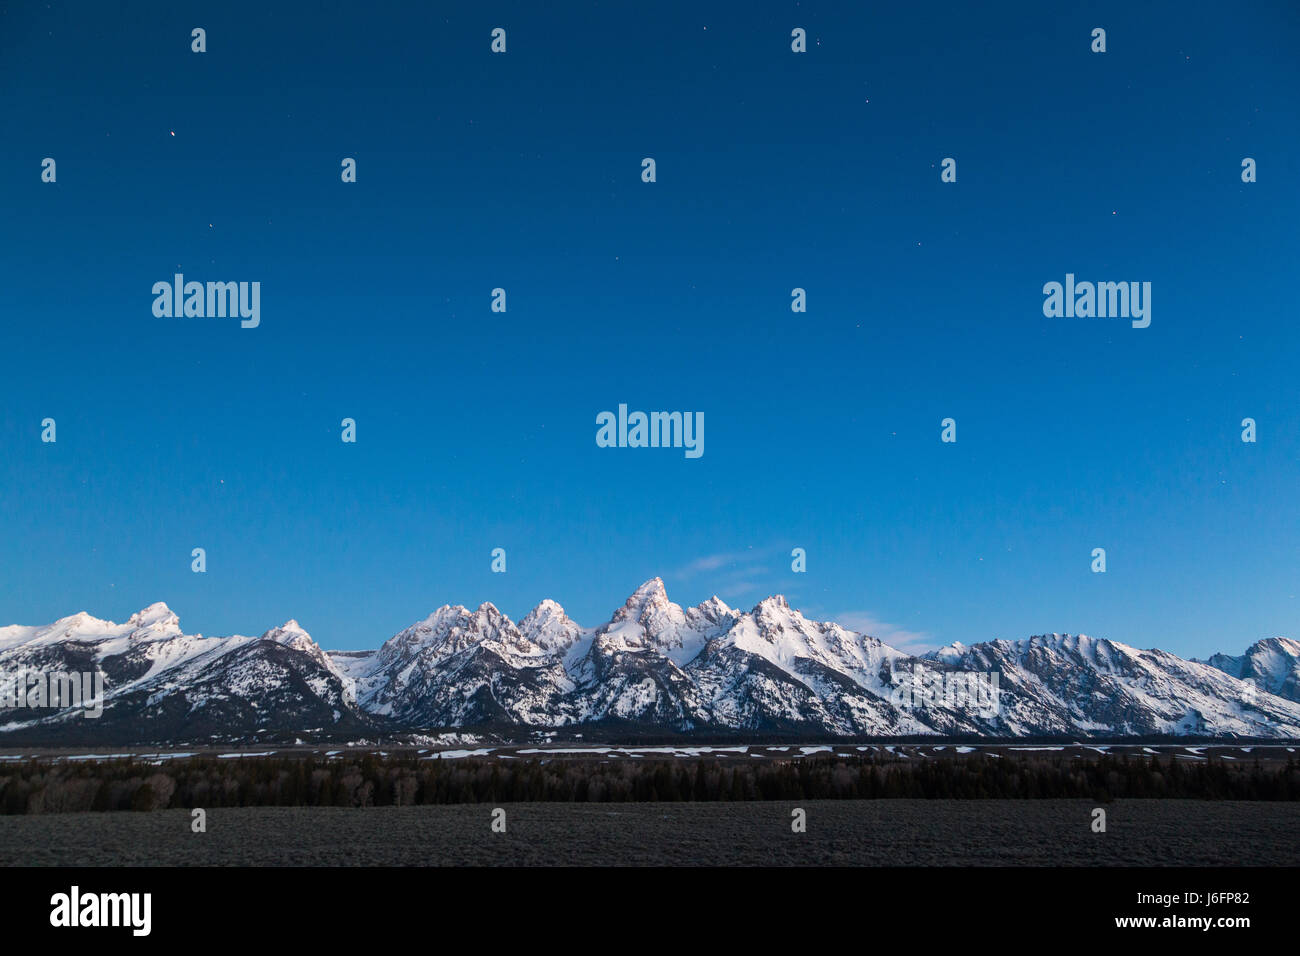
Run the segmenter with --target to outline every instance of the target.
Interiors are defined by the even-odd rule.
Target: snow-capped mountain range
[[[1115,737],[1177,735],[1300,738],[1300,642],[1280,637],[1259,641],[1239,656],[1196,661],[1098,638],[1057,634],[948,647],[916,657],[835,623],[809,620],[777,594],[742,612],[714,597],[692,609],[672,603],[657,577],[640,586],[608,622],[592,630],[578,626],[555,601],[543,601],[517,624],[488,602],[475,609],[445,605],[370,651],[324,652],[294,620],[255,637],[186,635],[166,604],[153,604],[119,625],[80,613],[45,626],[0,626],[0,689],[33,673],[98,672],[104,676],[103,715],[94,720],[78,709],[20,706],[0,695],[0,744],[70,741],[113,744],[258,740],[315,740],[473,728],[506,736],[539,730],[693,734],[710,733],[861,737],[914,735]],[[967,679],[981,682],[986,697],[964,693]]]

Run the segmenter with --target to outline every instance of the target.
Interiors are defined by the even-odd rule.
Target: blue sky
[[[1300,137],[1300,13],[1293,4],[1115,4],[1052,12],[1037,3],[896,8],[858,3],[672,4],[322,4],[303,14],[276,4],[10,4],[0,12],[0,198],[6,227],[0,233],[0,623],[42,623],[79,610],[117,620],[156,600],[168,601],[189,631],[254,634],[294,616],[327,648],[371,647],[442,604],[491,601],[516,618],[548,596],[584,625],[600,624],[642,580],[661,574],[673,599],[691,605],[713,594],[744,608],[777,591],[811,615],[854,623],[911,648],[1069,630],[1198,656],[1300,631],[1300,396],[1295,298]],[[1152,282],[1152,325],[1140,330],[1121,319],[1044,318],[1042,286],[1070,272],[1083,280]],[[152,285],[179,272],[196,281],[260,281],[262,323],[154,317]],[[618,407],[704,412],[705,451],[597,448],[595,416]],[[1241,183],[1242,157],[1258,160],[1258,183]],[[808,30],[808,53],[790,52],[792,28]],[[490,53],[490,30],[507,29],[507,53]],[[341,158],[357,159],[357,183],[340,182]],[[790,312],[792,288],[807,289],[808,313]],[[1258,443],[1240,441],[1242,418],[1258,420]],[[957,183],[940,183],[942,158],[957,159]],[[957,420],[957,443],[939,442],[942,418]],[[339,441],[343,417],[357,420],[357,443]],[[57,183],[40,182],[42,158],[56,158]],[[489,311],[494,287],[507,289],[507,313]],[[207,53],[190,52],[194,26],[207,30]],[[191,572],[192,548],[206,548],[208,572]],[[57,420],[57,443],[39,441],[44,417]],[[807,549],[807,573],[791,572],[793,547]],[[1107,53],[1089,51],[1096,26],[1107,29]],[[507,573],[490,572],[495,547],[507,549]],[[1090,572],[1095,547],[1107,549],[1107,573]],[[645,156],[657,160],[657,183],[640,181]]]

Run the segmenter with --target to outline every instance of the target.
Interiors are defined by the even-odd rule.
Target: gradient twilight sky
[[[45,623],[80,610],[114,620],[165,599],[188,632],[257,634],[293,616],[326,648],[373,647],[442,604],[492,602],[516,619],[549,596],[587,627],[602,623],[642,580],[660,574],[679,604],[718,596],[744,609],[770,594],[911,649],[1069,630],[1197,657],[1300,631],[1300,336],[1295,315],[1300,185],[1300,8],[1295,4],[1111,3],[1065,12],[1041,3],[887,5],[858,3],[321,3],[0,3],[0,450],[0,623]],[[234,319],[155,319],[151,286],[178,271],[195,280],[262,282],[261,327],[244,331]],[[1152,282],[1152,323],[1043,317],[1043,284],[1069,273],[1091,280]],[[595,416],[623,402],[633,409],[705,412],[705,451],[597,448]],[[808,313],[790,312],[793,287],[808,289]],[[1089,52],[1094,26],[1107,29],[1108,53]],[[208,573],[191,573],[191,548],[207,549]],[[791,573],[791,548],[807,549],[808,573]],[[790,52],[792,28],[808,30],[809,52]],[[340,182],[342,157],[358,160],[358,182]],[[506,548],[508,573],[490,573],[492,548]],[[507,29],[508,53],[488,51],[495,26]],[[956,158],[958,183],[941,184],[939,163]],[[340,442],[342,418],[357,419],[358,443]],[[1258,420],[1258,444],[1239,440],[1245,416]],[[1092,548],[1107,549],[1107,574],[1090,572]],[[207,53],[189,52],[194,26],[207,29]],[[939,442],[945,416],[957,419],[958,443]],[[1245,156],[1258,160],[1258,183],[1240,182]],[[57,419],[57,444],[39,441],[44,417]],[[508,313],[488,309],[496,286],[508,290]],[[644,156],[658,161],[656,184],[639,180]],[[45,156],[57,160],[58,183],[39,181]]]

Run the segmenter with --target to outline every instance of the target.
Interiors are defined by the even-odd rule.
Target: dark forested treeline
[[[515,760],[485,759],[433,760],[407,756],[366,756],[335,758],[184,759],[153,765],[134,759],[65,763],[32,760],[0,768],[0,807],[5,814],[258,806],[323,806],[354,807],[487,802],[610,802],[916,798],[924,799],[1149,798],[1189,798],[1219,800],[1300,800],[1300,764],[1293,758],[1265,763],[1214,759],[1200,761],[1103,755],[1089,761],[1058,756],[908,760],[881,756],[804,758],[787,760],[708,759],[665,761]]]

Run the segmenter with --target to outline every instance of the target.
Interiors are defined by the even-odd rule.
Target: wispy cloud
[[[940,647],[940,641],[929,633],[907,630],[881,620],[869,611],[851,611],[834,616],[833,620],[844,627],[875,637],[895,648],[913,654],[918,654]]]
[[[672,573],[671,577],[686,578],[705,572],[713,571],[736,564],[752,562],[757,558],[753,550],[741,552],[719,553],[700,557]]]
[[[749,602],[765,597],[779,589],[772,574],[772,557],[776,552],[770,547],[752,547],[742,551],[715,553],[701,556],[670,573],[669,577],[716,595],[734,607],[747,607]]]

